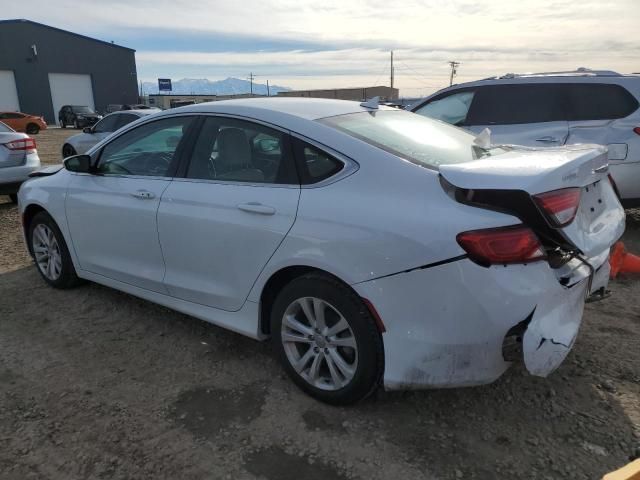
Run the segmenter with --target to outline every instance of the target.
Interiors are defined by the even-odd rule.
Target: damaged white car
[[[54,287],[69,288],[83,278],[119,289],[257,339],[271,338],[287,372],[302,389],[322,401],[338,404],[359,401],[382,384],[389,389],[447,387],[488,383],[498,378],[513,361],[522,360],[532,374],[546,376],[562,362],[576,339],[587,297],[606,295],[609,249],[624,231],[625,215],[607,174],[607,149],[590,145],[542,149],[497,146],[441,122],[376,104],[314,99],[277,98],[222,101],[170,110],[127,126],[83,155],[67,158],[64,170],[49,169],[21,186],[19,200],[27,245],[44,280]]]

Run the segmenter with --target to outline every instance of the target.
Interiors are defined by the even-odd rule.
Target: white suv
[[[581,68],[575,71],[517,75],[511,74],[457,85],[441,90],[421,101],[411,108],[413,112],[441,120],[477,133],[486,128],[491,129],[491,142],[495,144],[516,144],[536,147],[583,143],[595,143],[607,146],[609,150],[610,171],[624,205],[628,207],[640,206],[640,75],[624,75],[610,71],[597,71]]]

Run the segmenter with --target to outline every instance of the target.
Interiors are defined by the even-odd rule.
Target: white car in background
[[[488,383],[498,378],[513,361],[522,360],[531,374],[546,376],[562,362],[576,339],[587,296],[603,296],[609,279],[609,249],[623,233],[626,218],[607,175],[606,149],[588,145],[538,150],[487,146],[460,129],[404,111],[368,103],[316,99],[266,98],[214,102],[169,110],[127,126],[84,155],[66,158],[64,170],[26,182],[20,190],[19,203],[28,248],[43,279],[54,288],[69,288],[84,279],[110,286],[257,339],[271,338],[286,371],[303,390],[326,403],[345,404],[362,399],[383,383],[387,389],[446,387]]]
[[[411,107],[413,112],[459,126],[477,134],[486,128],[491,129],[491,139],[496,144],[514,144],[537,147],[587,143],[600,144],[608,147],[610,171],[624,205],[629,207],[640,206],[640,75],[624,75],[609,71],[596,71],[583,68],[574,71],[516,75],[512,74],[456,85],[437,92]]]
[[[8,195],[14,203],[17,201],[17,193],[22,183],[28,178],[29,174],[40,167],[40,160],[37,152],[35,140],[28,135],[24,133],[15,132],[12,128],[1,122],[0,123],[0,195]]]
[[[93,126],[85,127],[82,133],[76,134],[66,139],[62,147],[62,154],[63,158],[78,154],[84,154],[95,145],[120,128],[144,116],[159,112],[161,110],[155,109],[143,109],[139,110],[130,110],[118,111],[105,116]]]

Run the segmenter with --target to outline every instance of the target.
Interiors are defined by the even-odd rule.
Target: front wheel
[[[73,146],[72,146],[68,144],[64,144],[62,150],[62,154],[64,159],[65,158],[76,155],[76,151]]]
[[[39,212],[33,219],[29,228],[29,242],[38,271],[46,282],[53,287],[63,289],[70,288],[77,285],[80,281],[76,274],[64,237],[53,219],[46,212]]]
[[[381,336],[369,311],[359,296],[347,286],[330,276],[319,274],[308,274],[294,280],[283,288],[274,302],[271,319],[272,341],[285,369],[294,382],[303,390],[320,401],[338,405],[352,404],[367,397],[378,387],[384,368],[384,356]]]
[[[36,124],[28,124],[26,128],[26,133],[29,134],[38,134],[40,130],[40,127]]]

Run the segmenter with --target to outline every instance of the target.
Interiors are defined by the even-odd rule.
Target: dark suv
[[[75,128],[78,129],[94,125],[94,124],[103,117],[94,111],[94,110],[87,106],[64,105],[60,110],[58,114],[58,119],[61,127],[65,129],[67,125],[71,125]]]

